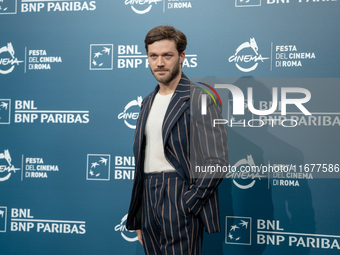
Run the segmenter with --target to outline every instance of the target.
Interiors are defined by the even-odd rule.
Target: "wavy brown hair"
[[[168,40],[172,40],[175,42],[176,48],[178,51],[179,55],[186,49],[187,41],[186,36],[180,31],[171,26],[157,26],[149,31],[144,40],[145,44],[146,52],[148,52],[148,45],[153,44],[154,42],[167,39]]]

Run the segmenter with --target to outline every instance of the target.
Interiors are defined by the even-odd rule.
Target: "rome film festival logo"
[[[8,74],[12,72],[14,70],[15,66],[16,66],[25,61],[19,61],[14,55],[15,53],[12,43],[7,43],[7,46],[4,46],[0,48],[0,74]],[[8,65],[9,67],[9,68],[7,67]]]
[[[0,124],[10,124],[10,108],[11,100],[9,99],[0,99]]]
[[[17,0],[0,0],[0,15],[3,14],[16,14],[17,12]]]
[[[126,227],[125,223],[127,219],[128,214],[126,214],[121,220],[120,224],[116,225],[115,227],[115,231],[119,231],[121,232],[121,236],[127,241],[129,242],[133,242],[138,241],[138,235],[137,237],[135,231],[130,231],[126,229]],[[131,234],[132,233],[134,234]]]
[[[87,157],[87,172],[86,179],[89,180],[97,180],[106,181],[110,180],[110,155],[108,154],[88,154]]]
[[[252,218],[248,217],[226,216],[226,235],[225,242],[228,244],[249,245],[251,245],[251,219]]]
[[[136,107],[134,106],[139,106],[139,111],[143,100],[141,96],[139,96],[138,95],[137,100],[133,100],[128,103],[125,107],[123,112],[122,112],[118,115],[118,119],[123,119],[126,126],[127,126],[131,129],[136,129],[136,125],[134,122],[134,124],[129,123],[132,119],[135,123],[137,120],[139,115],[139,112],[133,111],[132,112],[130,108],[135,109]]]
[[[234,55],[230,56],[228,60],[230,62],[235,62],[236,67],[241,71],[244,72],[250,72],[254,70],[258,67],[259,61],[263,62],[270,58],[262,57],[262,55],[258,53],[258,47],[255,38],[250,38],[250,40],[251,41],[242,43],[236,50]],[[239,54],[242,53],[243,51],[243,54]]]
[[[113,68],[113,44],[91,44],[90,47],[90,70],[112,70]]]
[[[247,156],[246,160],[245,158],[241,159],[235,163],[232,169],[236,169],[241,166],[243,165],[247,165],[250,167],[244,167],[243,166],[244,170],[239,170],[234,172],[232,171],[228,173],[227,172],[226,178],[233,178],[233,182],[238,188],[243,189],[247,189],[251,188],[255,185],[256,179],[261,180],[261,177],[265,177],[267,176],[261,175],[257,172],[250,171],[249,169],[253,169],[255,166],[254,159],[253,161],[252,155],[247,155]],[[241,184],[241,181],[246,179],[247,180],[251,179],[250,183],[246,184]],[[236,181],[235,178],[240,178],[241,180]]]
[[[15,171],[22,170],[19,168],[15,168],[15,167],[12,163],[11,164],[12,160],[9,150],[8,149],[1,153],[0,154],[0,182],[8,180],[11,176],[12,172],[15,173],[17,172]],[[7,175],[6,173],[7,171]]]
[[[136,13],[139,14],[144,14],[150,11],[152,7],[152,3],[158,4],[156,3],[164,1],[162,0],[125,0],[125,5],[130,5],[132,10]],[[141,10],[138,9],[133,6],[135,5],[139,5],[141,9]],[[149,5],[146,7],[145,9],[145,5]]]

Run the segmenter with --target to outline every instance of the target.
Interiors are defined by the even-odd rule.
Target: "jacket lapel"
[[[182,73],[181,79],[176,89],[167,109],[167,111],[164,118],[162,129],[163,144],[165,145],[169,135],[173,127],[177,121],[186,109],[189,107],[190,103],[189,101],[190,97],[190,80]]]
[[[153,100],[159,89],[159,85],[157,85],[155,89],[150,95],[144,99],[143,104],[144,105],[142,110],[141,110],[139,118],[141,118],[141,124],[136,127],[140,129],[135,131],[138,135],[138,140],[139,142],[137,151],[140,159],[140,153],[142,153],[144,149],[143,146],[143,145],[145,142],[145,127],[148,116],[149,113],[152,105]],[[137,161],[138,163],[138,159],[136,159]]]
[[[190,80],[182,73],[181,79],[176,89],[167,109],[164,119],[162,129],[163,144],[165,145],[169,135],[173,127],[184,111],[189,107],[190,103],[189,101],[190,97]],[[145,137],[144,135],[146,122],[155,96],[158,92],[159,88],[158,84],[155,89],[150,96],[146,97],[143,102],[144,106],[140,113],[141,123],[136,127],[140,130],[136,130],[138,137],[138,143],[137,152],[140,158],[144,148],[143,147]],[[137,158],[137,162],[140,162]]]

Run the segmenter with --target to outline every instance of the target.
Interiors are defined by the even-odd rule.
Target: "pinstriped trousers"
[[[143,194],[142,229],[143,244],[144,250],[147,255],[179,255],[197,255],[201,254],[203,234],[203,224],[200,218],[192,214],[183,200],[182,195],[188,190],[188,186],[176,172],[167,172],[165,173],[145,174]]]

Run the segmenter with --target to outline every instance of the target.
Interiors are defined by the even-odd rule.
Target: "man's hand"
[[[142,233],[140,229],[136,230],[136,231],[138,238],[138,240],[141,244],[143,247],[142,234]]]

